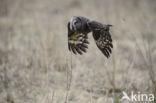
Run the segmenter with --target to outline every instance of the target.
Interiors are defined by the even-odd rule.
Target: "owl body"
[[[102,23],[95,21],[89,19],[81,16],[73,16],[69,22],[68,23],[68,46],[69,50],[73,52],[75,54],[84,54],[82,53],[87,51],[86,50],[88,47],[89,42],[88,40],[88,36],[87,36],[89,32],[92,32],[93,37],[97,46],[107,58],[111,55],[109,54],[113,51],[111,50],[113,47],[112,40],[111,36],[109,32],[109,29],[111,25],[102,24]]]

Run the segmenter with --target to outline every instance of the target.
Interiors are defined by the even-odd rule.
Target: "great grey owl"
[[[75,54],[83,54],[81,53],[86,52],[86,50],[88,47],[89,41],[88,43],[88,38],[87,34],[91,32],[92,32],[94,40],[95,40],[97,46],[107,58],[111,55],[109,54],[113,51],[111,49],[113,48],[112,39],[109,30],[110,26],[113,26],[111,25],[107,25],[100,23],[96,21],[91,20],[87,18],[79,16],[73,16],[69,22],[68,23],[68,46],[69,50],[73,52]]]

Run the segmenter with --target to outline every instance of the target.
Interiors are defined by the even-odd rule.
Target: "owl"
[[[87,49],[89,44],[88,38],[88,34],[91,32],[95,41],[95,42],[97,46],[104,55],[105,56],[108,58],[109,58],[112,51],[113,46],[112,41],[112,39],[109,30],[112,25],[106,24],[108,25],[92,20],[91,20],[85,17],[79,16],[73,16],[68,23],[67,27],[68,29],[68,47],[69,51],[73,52],[75,54],[79,54],[81,55],[86,52]]]

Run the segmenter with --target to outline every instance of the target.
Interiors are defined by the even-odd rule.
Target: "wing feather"
[[[69,25],[70,25],[68,22],[68,49],[74,53],[74,54],[78,54],[77,53],[81,55],[83,52],[86,52],[86,50],[88,47],[89,42],[88,39],[87,34],[79,33],[80,32],[71,31]]]
[[[95,39],[96,43],[96,44],[98,47],[107,58],[110,56],[111,50],[113,47],[112,41],[109,31],[103,30],[100,32],[100,36],[96,41]],[[94,33],[93,31],[93,35],[97,35]]]
[[[111,49],[113,48],[112,39],[109,31],[109,27],[112,25],[104,25],[100,23],[95,21],[92,21],[88,23],[88,25],[92,31],[93,33],[93,37],[95,41],[97,46],[107,58],[109,58],[112,51]]]

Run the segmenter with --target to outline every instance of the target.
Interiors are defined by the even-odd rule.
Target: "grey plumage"
[[[111,55],[109,54],[113,51],[111,50],[113,47],[112,40],[111,36],[109,32],[109,29],[111,25],[107,25],[100,23],[96,21],[93,21],[87,18],[79,16],[73,16],[69,22],[68,23],[68,47],[70,51],[71,51],[75,54],[84,54],[82,53],[87,51],[85,50],[89,47],[88,46],[89,43],[87,34],[90,32],[92,32],[94,40],[95,40],[97,46],[107,58]]]

